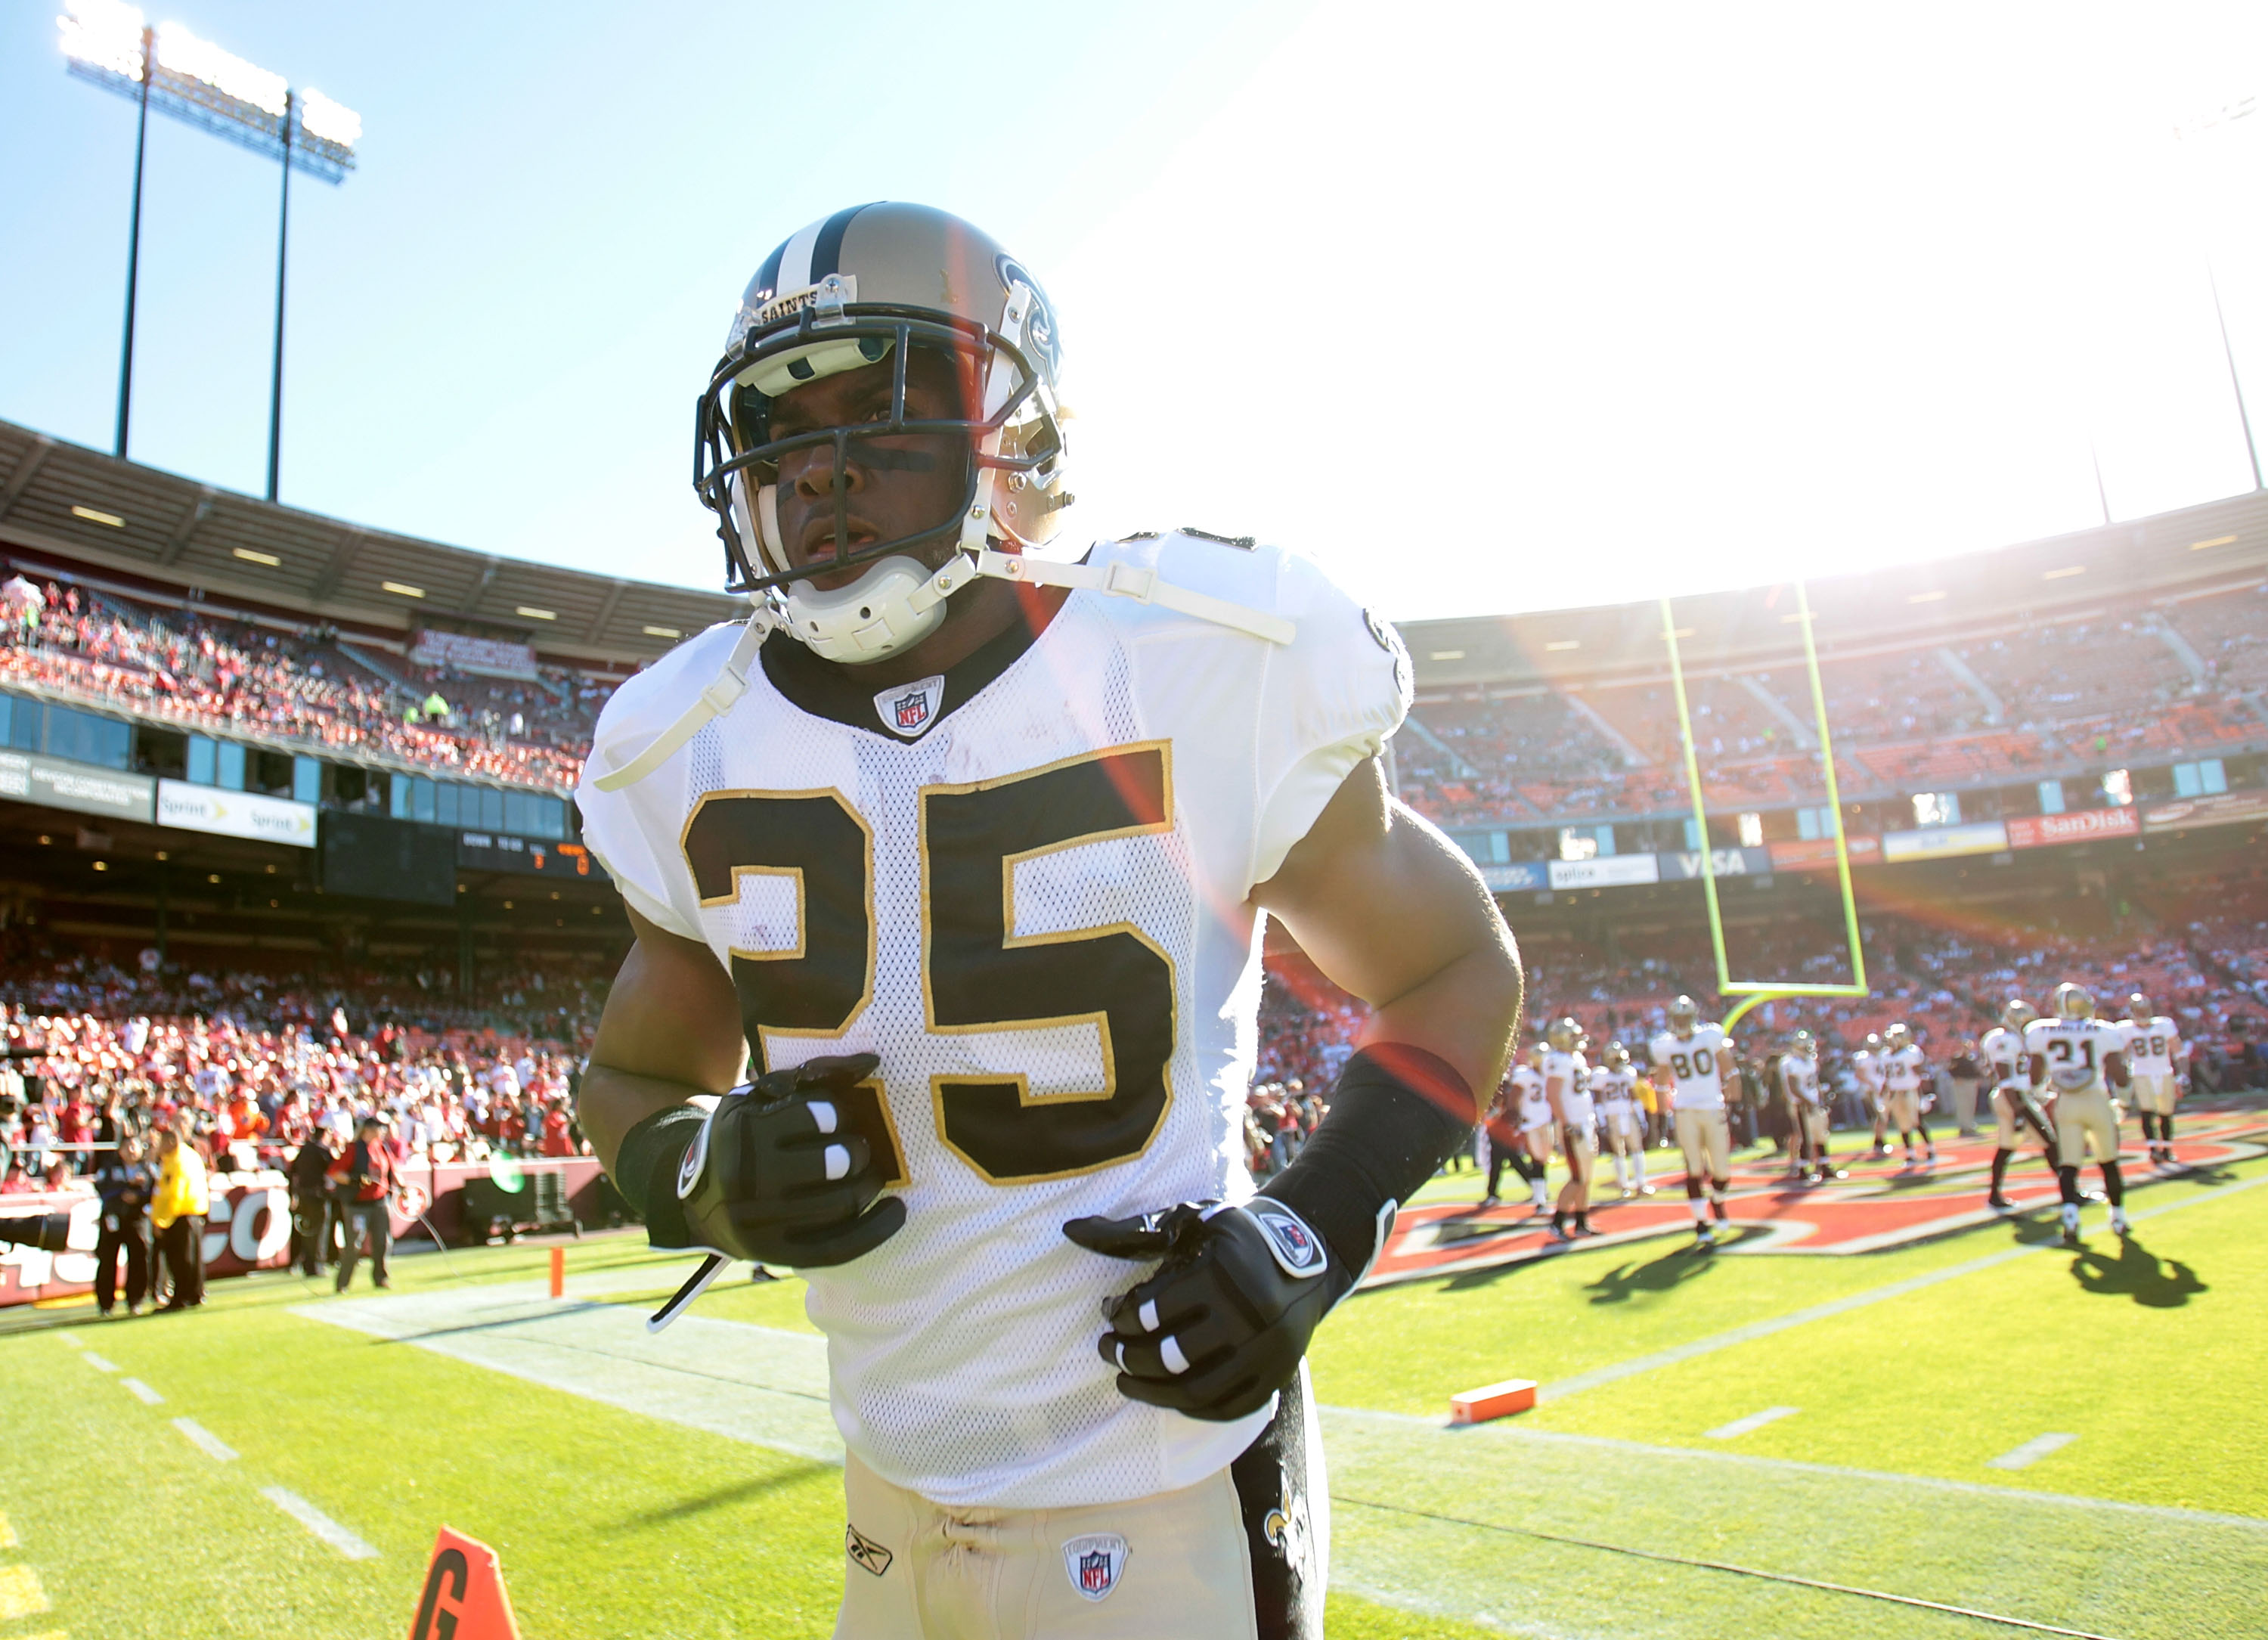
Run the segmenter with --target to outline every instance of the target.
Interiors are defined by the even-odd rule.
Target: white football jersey
[[[1523,1062],[1513,1067],[1508,1078],[1513,1090],[1511,1102],[1518,1128],[1523,1132],[1546,1125],[1552,1119],[1543,1074],[1533,1065]]]
[[[1556,1080],[1560,1085],[1562,1112],[1566,1124],[1579,1131],[1588,1128],[1594,1121],[1593,1101],[1588,1084],[1589,1072],[1586,1057],[1580,1053],[1551,1052],[1546,1053],[1543,1073],[1547,1084]]]
[[[1651,1050],[1655,1065],[1668,1067],[1675,1080],[1673,1109],[1716,1110],[1725,1108],[1726,1099],[1723,1077],[1736,1071],[1728,1061],[1725,1032],[1718,1023],[1699,1023],[1690,1038],[1682,1038],[1667,1030],[1652,1038]]]
[[[1903,1048],[1884,1053],[1875,1061],[1881,1084],[1888,1092],[1911,1093],[1919,1091],[1926,1067],[1925,1055],[1919,1045],[1910,1043]]]
[[[1880,1056],[1862,1049],[1852,1053],[1850,1061],[1852,1071],[1864,1090],[1871,1094],[1879,1095],[1884,1089],[1884,1075]]]
[[[2047,1083],[2060,1092],[2106,1090],[2102,1065],[2110,1053],[2124,1052],[2126,1034],[2120,1025],[2100,1020],[2076,1022],[2043,1018],[2029,1023],[2024,1036],[2027,1054],[2044,1059]]]
[[[608,794],[592,780],[646,747],[716,676],[738,632],[713,627],[621,687],[604,711],[579,799],[586,839],[633,908],[663,929],[706,943],[733,978],[758,1067],[872,1051],[881,1070],[848,1105],[908,1210],[902,1230],[850,1265],[809,1270],[808,1313],[828,1338],[834,1412],[849,1449],[883,1478],[946,1506],[1062,1507],[1130,1499],[1187,1486],[1223,1467],[1252,1441],[1271,1412],[1209,1424],[1124,1399],[1095,1348],[1104,1304],[1147,1270],[1077,1248],[1060,1230],[1071,1217],[1141,1214],[1187,1200],[1249,1198],[1242,1133],[1261,985],[1259,922],[1250,901],[1352,770],[1397,728],[1409,701],[1410,664],[1396,636],[1300,558],[1175,534],[1097,546],[1089,558],[1291,619],[1298,636],[1285,646],[1131,599],[1075,591],[1036,638],[1018,625],[938,677],[881,691],[781,634],[765,643],[743,696],[645,779]]]
[[[2136,1075],[2166,1079],[2176,1075],[2176,1062],[2183,1053],[2178,1028],[2170,1017],[2160,1016],[2141,1021],[2128,1019],[2119,1023],[2126,1041],[2124,1052],[2130,1070]]]
[[[2014,1083],[2029,1083],[2027,1053],[2021,1035],[2001,1025],[1989,1031],[1979,1041],[1979,1051],[1990,1067],[1994,1085],[2000,1086]]]
[[[1822,1103],[1816,1058],[1792,1053],[1782,1054],[1778,1064],[1782,1083],[1788,1092],[1804,1104],[1815,1106]]]
[[[1625,1066],[1620,1068],[1600,1067],[1590,1073],[1590,1090],[1603,1112],[1618,1114],[1635,1109],[1637,1073],[1631,1067]]]

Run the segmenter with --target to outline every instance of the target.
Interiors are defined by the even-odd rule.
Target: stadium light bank
[[[136,100],[139,108],[124,330],[114,454],[127,456],[147,121],[152,108],[283,162],[267,499],[277,500],[290,188],[293,169],[336,186],[355,166],[362,122],[356,113],[311,88],[293,92],[284,78],[228,53],[174,22],[150,26],[140,10],[120,0],[67,0],[67,11],[57,18],[69,72]]]

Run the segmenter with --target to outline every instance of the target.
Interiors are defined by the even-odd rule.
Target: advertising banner
[[[1601,857],[1585,861],[1560,861],[1549,862],[1549,883],[1553,890],[1652,884],[1660,879],[1656,855],[1646,853]]]
[[[229,1276],[256,1268],[282,1267],[286,1261],[291,1227],[287,1180],[279,1171],[211,1175],[203,1252],[207,1275]],[[26,1194],[5,1197],[0,1217],[70,1212],[71,1220],[68,1251],[57,1254],[11,1245],[0,1245],[0,1307],[92,1290],[95,1271],[94,1251],[99,1225],[99,1199],[91,1194]]]
[[[312,805],[259,794],[195,785],[163,779],[157,785],[157,823],[177,828],[267,841],[312,849],[316,846],[316,808]]]
[[[2028,848],[2137,835],[2142,828],[2140,816],[2132,806],[2067,812],[2057,815],[2012,818],[2005,823],[2011,848]]]
[[[1544,861],[1522,862],[1483,864],[1478,867],[1487,888],[1495,892],[1543,890],[1552,886]]]
[[[0,751],[0,797],[75,811],[147,823],[151,817],[156,782],[147,776],[122,772],[33,754]]]
[[[583,1224],[605,1223],[608,1203],[599,1163],[593,1157],[433,1164],[414,1160],[403,1164],[401,1176],[423,1206],[424,1222],[397,1208],[389,1217],[394,1237],[423,1237],[427,1229],[455,1244],[480,1238],[489,1227],[466,1224],[463,1207],[467,1183],[476,1177],[497,1181],[502,1188],[526,1198],[531,1206],[521,1222],[532,1222],[535,1176],[558,1174],[561,1197]],[[291,1228],[288,1181],[280,1171],[211,1174],[203,1250],[207,1276],[226,1277],[287,1265]],[[68,1252],[57,1253],[0,1244],[0,1308],[91,1291],[99,1216],[99,1199],[90,1193],[0,1197],[0,1218],[65,1212],[72,1215]]]
[[[421,666],[450,668],[468,674],[534,681],[539,677],[534,649],[525,642],[428,628],[418,632],[409,658]]]
[[[2010,847],[2007,826],[1997,821],[1885,834],[1882,839],[1884,859],[1893,862],[1948,858],[2002,852]]]
[[[1767,875],[1774,868],[1770,851],[1763,847],[1712,849],[1710,853],[1709,873],[1717,877]],[[1660,880],[1666,882],[1697,880],[1705,874],[1701,853],[1697,850],[1660,853],[1658,857]]]
[[[2268,819],[2268,793],[2251,791],[2169,800],[2144,805],[2140,817],[2143,831],[2153,831]]]
[[[1774,870],[1833,869],[1836,860],[1835,842],[1830,838],[1795,839],[1771,842],[1765,850]],[[1856,833],[1845,836],[1845,853],[1852,867],[1879,863],[1881,853],[1881,839],[1870,834]]]

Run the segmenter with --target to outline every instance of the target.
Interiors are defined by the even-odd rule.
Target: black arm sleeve
[[[1377,1252],[1383,1209],[1407,1200],[1469,1136],[1478,1114],[1471,1088],[1453,1067],[1426,1050],[1405,1044],[1377,1044],[1351,1057],[1331,1091],[1329,1113],[1292,1164],[1268,1183],[1260,1193],[1288,1205],[1320,1234],[1351,1274],[1366,1271]]]
[[[651,1231],[677,1232],[672,1243],[684,1241],[683,1208],[677,1194],[676,1174],[706,1119],[700,1107],[685,1104],[665,1108],[638,1121],[623,1137],[613,1177],[617,1189],[642,1215]]]

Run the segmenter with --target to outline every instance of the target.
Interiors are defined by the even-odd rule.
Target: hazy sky
[[[1304,548],[1403,617],[1600,602],[1940,555],[2098,522],[2093,443],[2114,514],[2131,517],[2251,487],[2206,280],[2214,269],[2257,424],[2268,433],[2268,110],[2176,140],[2176,127],[2268,89],[2268,6],[1469,6],[1149,0],[1141,4],[298,4],[170,0],[151,11],[363,114],[363,167],[337,189],[295,178],[283,498],[298,506],[484,550],[709,586],[718,550],[688,484],[692,410],[742,284],[773,243],[838,205],[886,196],[932,202],[984,225],[1048,284],[1065,335],[1079,538],[1182,523]],[[0,0],[0,416],[105,449],[112,441],[134,134],[131,104],[64,74],[50,0]],[[176,122],[151,121],[132,454],[254,494],[264,485],[276,167]]]

